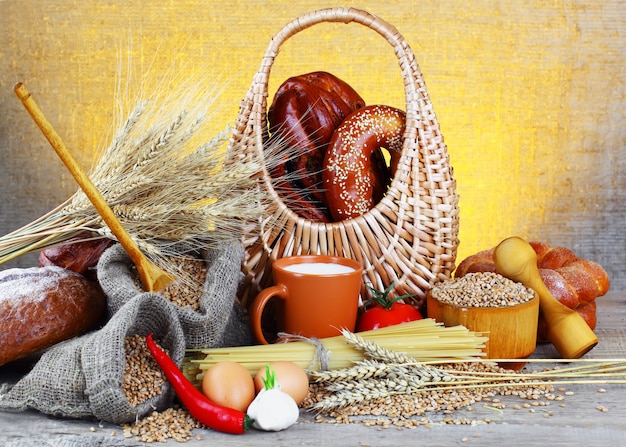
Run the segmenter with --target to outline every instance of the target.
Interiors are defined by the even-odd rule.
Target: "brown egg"
[[[220,362],[210,367],[206,372],[202,381],[202,391],[205,396],[217,404],[245,412],[255,396],[255,387],[253,379],[250,373],[241,365],[235,362]]]
[[[280,384],[281,390],[290,395],[296,402],[299,406],[303,402],[308,392],[309,385],[308,376],[304,369],[292,362],[288,361],[277,361],[269,363],[276,375],[276,381]],[[259,370],[255,376],[254,381],[255,388],[257,393],[264,387],[263,380],[265,378],[266,368],[264,367]]]

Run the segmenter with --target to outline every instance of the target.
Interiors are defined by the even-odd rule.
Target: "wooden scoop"
[[[547,324],[548,330],[548,338],[553,344],[564,359],[578,359],[598,344],[598,338],[579,314],[561,303],[551,294],[541,279],[537,265],[537,255],[531,245],[519,237],[511,237],[503,241],[495,248],[494,257],[497,272],[536,291],[540,299],[540,311]]]
[[[159,291],[166,287],[174,280],[172,276],[155,265],[148,260],[119,221],[103,197],[70,153],[68,149],[45,116],[28,90],[21,82],[14,86],[14,91],[44,135],[52,146],[111,231],[125,250],[137,268],[143,286],[146,291]]]

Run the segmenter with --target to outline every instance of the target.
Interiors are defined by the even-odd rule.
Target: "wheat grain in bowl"
[[[464,277],[445,280],[435,285],[430,291],[431,295],[440,302],[457,306],[472,307],[500,307],[513,306],[531,301],[535,296],[534,291],[497,273],[489,272],[468,273]]]
[[[493,272],[470,273],[460,278],[449,279],[436,284],[427,294],[427,316],[447,326],[461,325],[472,331],[484,334],[489,337],[484,350],[487,358],[493,359],[508,360],[502,365],[515,369],[521,368],[525,363],[509,361],[526,358],[532,354],[536,347],[539,310],[539,300],[534,291],[518,283]]]

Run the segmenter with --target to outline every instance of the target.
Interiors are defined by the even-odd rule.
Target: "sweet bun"
[[[596,306],[595,299],[606,294],[610,286],[609,278],[605,270],[596,262],[577,257],[573,251],[564,247],[554,247],[542,242],[529,242],[537,254],[537,265],[540,276],[547,288],[556,299],[569,308],[577,311],[593,330],[596,324]],[[461,262],[454,273],[454,277],[461,277],[469,273],[478,272],[495,272],[496,268],[493,258],[493,249],[482,251],[468,257]],[[547,341],[545,324],[540,316],[538,335],[539,341]]]

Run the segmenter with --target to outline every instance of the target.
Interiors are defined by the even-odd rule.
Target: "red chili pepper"
[[[366,310],[360,315],[356,330],[359,332],[376,329],[406,322],[423,319],[421,313],[412,305],[398,302],[399,300],[412,296],[410,295],[405,295],[390,299],[388,296],[393,287],[392,283],[383,293],[368,286],[373,296],[365,305]],[[367,307],[373,303],[373,307],[369,308]]]
[[[161,368],[183,404],[195,419],[212,429],[226,433],[239,434],[245,433],[254,421],[243,412],[216,404],[204,396],[184,375],[173,360],[160,348],[156,345],[151,334],[146,337],[147,346],[157,363]]]

